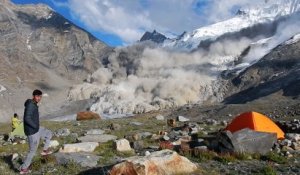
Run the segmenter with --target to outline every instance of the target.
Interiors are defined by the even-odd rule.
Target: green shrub
[[[274,171],[274,168],[271,166],[269,165],[264,167],[260,170],[259,174],[264,175],[276,175],[277,174],[275,169]]]
[[[219,156],[214,158],[214,160],[218,161],[222,163],[227,164],[231,162],[233,162],[237,160],[232,154],[226,153],[224,154],[220,154]]]
[[[279,164],[283,164],[287,163],[287,158],[276,153],[272,152],[271,152],[266,155],[261,157],[261,159],[267,161],[271,161]]]

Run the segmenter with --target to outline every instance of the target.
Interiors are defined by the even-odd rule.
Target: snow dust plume
[[[101,113],[116,114],[139,113],[157,109],[161,109],[184,105],[190,103],[200,103],[206,101],[217,101],[222,99],[221,94],[213,94],[219,86],[216,81],[221,71],[226,69],[228,64],[232,62],[252,41],[248,39],[244,38],[239,40],[228,40],[212,44],[209,49],[191,53],[174,53],[158,48],[154,48],[145,47],[139,44],[129,47],[116,49],[114,54],[111,55],[108,60],[109,64],[99,69],[89,77],[87,83],[74,87],[70,92],[69,96],[71,100],[78,100],[92,97],[97,101],[91,108],[91,110]]]

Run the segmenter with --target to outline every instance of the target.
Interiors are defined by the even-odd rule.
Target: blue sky
[[[13,3],[19,4],[42,3],[46,4],[72,22],[91,33],[99,39],[111,46],[118,46],[131,44],[139,40],[142,35],[145,31],[153,31],[154,29],[170,37],[174,37],[185,31],[192,31],[202,26],[223,20],[231,17],[236,11],[240,7],[250,2],[249,0],[164,0],[12,0]]]

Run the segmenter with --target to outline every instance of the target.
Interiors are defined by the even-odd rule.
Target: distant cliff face
[[[63,17],[46,6],[42,5],[25,5],[19,6],[5,0],[0,0],[0,84],[2,88],[0,100],[1,101],[0,110],[1,117],[5,117],[14,111],[20,111],[23,105],[23,100],[30,96],[32,89],[39,88],[45,91],[49,96],[44,101],[49,104],[59,103],[64,100],[68,89],[72,84],[83,82],[87,75],[98,69],[103,61],[106,60],[112,49],[85,31],[74,25]],[[49,110],[50,105],[44,109]]]
[[[224,93],[229,97],[225,98],[225,103],[246,103],[258,99],[271,95],[278,94],[278,98],[274,100],[273,104],[283,96],[290,97],[293,99],[299,99],[300,95],[300,40],[291,39],[291,40],[281,44],[256,63],[237,75],[232,77],[227,85],[227,91]],[[294,38],[298,36],[300,38],[300,34],[294,37]]]
[[[156,32],[156,31],[155,29],[152,33],[148,32],[149,31],[145,32],[145,34],[141,37],[140,41],[142,42],[143,41],[151,41],[157,43],[163,43],[167,38],[167,37],[160,33]]]

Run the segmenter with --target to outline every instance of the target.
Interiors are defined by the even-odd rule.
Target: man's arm
[[[24,123],[26,123],[28,125],[32,128],[37,128],[37,124],[36,123],[33,119],[33,117],[34,105],[30,103],[25,107],[24,118]]]

